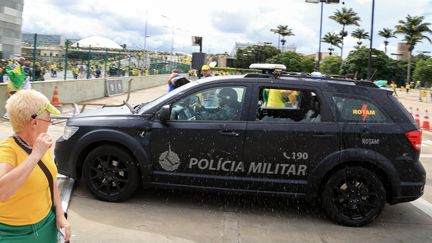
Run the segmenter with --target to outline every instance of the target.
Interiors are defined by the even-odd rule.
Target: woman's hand
[[[45,153],[52,145],[53,142],[50,136],[46,133],[41,133],[37,138],[33,145],[32,151],[32,155],[33,154],[39,158],[41,158]]]
[[[68,221],[65,217],[63,212],[59,212],[57,213],[56,214],[56,225],[58,230],[60,231],[60,229],[64,228],[65,235],[64,236],[65,242],[67,242],[70,240],[71,232],[71,227]]]

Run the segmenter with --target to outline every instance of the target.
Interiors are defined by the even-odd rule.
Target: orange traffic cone
[[[416,108],[416,113],[414,117],[415,121],[415,122],[419,127],[420,125],[420,121],[419,108]]]
[[[422,129],[429,131],[430,129],[430,125],[428,113],[428,110],[425,110],[425,114],[424,119],[422,126]]]
[[[59,105],[58,90],[58,86],[54,86],[54,90],[51,103],[53,104],[51,105],[57,106]]]

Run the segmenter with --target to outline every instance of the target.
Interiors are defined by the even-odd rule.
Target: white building
[[[10,58],[14,56],[19,56],[21,53],[21,39],[22,17],[24,0],[0,0],[0,58]]]

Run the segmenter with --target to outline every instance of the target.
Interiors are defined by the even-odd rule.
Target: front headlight
[[[77,132],[79,127],[69,126],[65,126],[63,137],[64,140],[68,140],[69,138],[73,136],[73,134]]]

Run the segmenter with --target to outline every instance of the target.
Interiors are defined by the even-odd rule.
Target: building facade
[[[397,53],[393,53],[392,55],[396,55],[396,59],[399,60],[408,60],[409,54],[409,45],[404,42],[399,42],[397,45]]]
[[[21,37],[22,19],[24,0],[0,0],[0,58],[11,58],[15,56],[19,56],[21,53]]]
[[[65,44],[65,37],[62,35],[56,35],[38,34],[37,37],[37,46],[64,46]],[[22,36],[22,42],[24,46],[33,46],[34,44],[34,40],[35,34],[33,33],[23,33]]]

